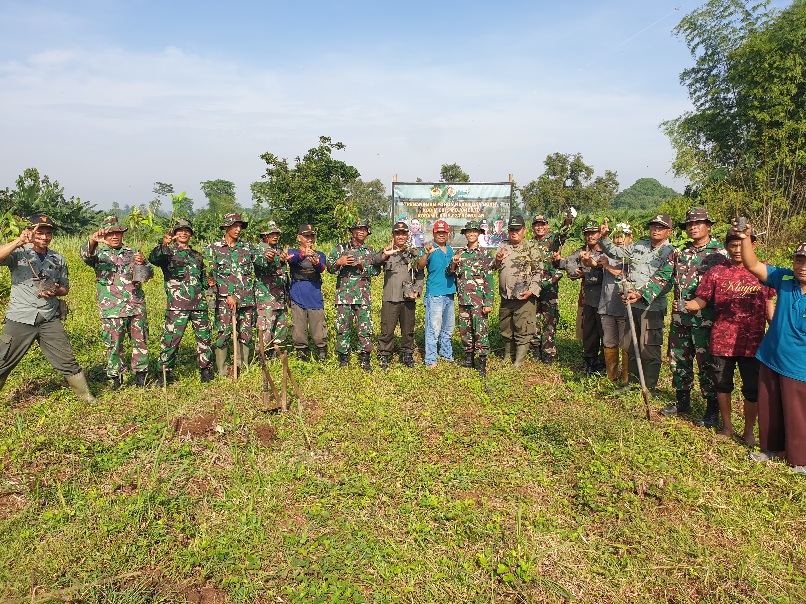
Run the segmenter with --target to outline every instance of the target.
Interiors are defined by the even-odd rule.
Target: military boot
[[[310,353],[308,347],[303,348],[297,348],[296,353],[297,359],[303,361],[310,361]]]
[[[239,344],[239,360],[240,368],[247,368],[249,363],[250,355],[250,349],[249,345],[241,342]]]
[[[481,377],[486,377],[487,374],[486,369],[486,355],[480,355],[477,357],[476,368]]]
[[[676,404],[671,404],[663,408],[661,411],[664,415],[681,415],[691,413],[690,398],[690,391],[686,390],[676,390]]]
[[[112,382],[110,388],[113,392],[121,388],[122,384],[122,376],[115,376],[112,378]]]
[[[71,388],[78,399],[91,404],[95,404],[96,400],[89,390],[89,388],[83,371],[66,378],[68,384]]]
[[[515,348],[515,358],[513,364],[514,367],[519,367],[523,365],[526,360],[528,356],[530,345],[527,343],[523,344],[518,344]]]
[[[387,370],[389,365],[389,363],[390,355],[386,354],[380,354],[379,353],[378,358],[379,365],[382,370]]]
[[[514,342],[511,340],[504,340],[504,346],[503,359],[506,364],[512,361],[515,348]]]
[[[161,370],[159,373],[158,378],[155,383],[154,386],[159,389],[167,385],[170,381],[170,370],[165,370],[164,375]],[[164,381],[163,379],[163,374],[165,377]]]
[[[339,366],[340,368],[347,367],[349,364],[350,357],[349,353],[340,353],[338,354],[339,360]]]
[[[401,353],[401,363],[405,366],[409,368],[414,367],[415,362],[414,364],[413,353]]]
[[[208,383],[212,381],[214,377],[211,367],[206,367],[201,369],[201,374],[200,379],[201,383]]]
[[[461,364],[462,367],[471,368],[475,367],[474,366],[474,357],[473,353],[466,353],[464,359]]]
[[[719,424],[719,419],[720,413],[718,401],[716,398],[706,398],[706,408],[704,416],[694,422],[696,425],[711,428],[717,428]]]
[[[541,348],[538,346],[531,346],[531,359],[535,362],[539,362],[541,359]]]
[[[325,362],[327,359],[327,347],[318,347],[317,350],[317,360],[320,362]]]
[[[135,372],[135,383],[136,387],[140,388],[144,388],[146,384],[147,376],[147,371]]]
[[[269,348],[265,353],[265,359],[268,361],[276,359],[278,357],[276,349],[272,348]]]
[[[359,365],[364,371],[368,372],[372,372],[370,360],[370,352],[363,352],[358,355]]]
[[[227,377],[227,357],[228,351],[226,347],[217,348],[214,349],[215,358],[215,362],[218,373],[220,377]]]

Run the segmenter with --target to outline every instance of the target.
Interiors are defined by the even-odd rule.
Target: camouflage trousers
[[[537,299],[536,326],[536,330],[533,338],[531,342],[531,346],[542,350],[543,354],[548,357],[557,357],[556,340],[556,327],[560,317],[559,304],[556,291],[550,291],[545,295],[541,294]]]
[[[133,372],[143,372],[148,370],[149,364],[149,355],[147,346],[148,336],[148,323],[145,313],[127,317],[101,318],[101,339],[106,349],[107,362],[106,367],[107,376],[111,378],[121,376],[125,370],[123,360],[123,344],[125,336],[129,334],[132,346],[131,367]]]
[[[285,347],[288,339],[289,326],[288,317],[288,308],[284,306],[277,308],[269,303],[257,302],[257,327],[263,330],[264,340],[264,346],[266,350],[273,347],[276,343],[281,348]]]
[[[232,337],[232,313],[227,306],[225,300],[219,299],[215,310],[214,327],[218,335],[214,347],[221,348],[227,347]],[[251,344],[253,336],[254,320],[255,309],[253,305],[245,307],[238,307],[236,311],[237,320],[238,340],[247,345]]]
[[[360,352],[372,352],[371,338],[373,331],[370,305],[344,304],[336,304],[335,328],[337,335],[336,353],[345,354],[350,353],[351,345],[351,330],[354,322],[359,344]]]
[[[209,316],[207,310],[173,310],[167,309],[165,315],[165,322],[163,334],[161,340],[161,349],[158,360],[159,368],[165,366],[168,371],[175,367],[177,351],[189,321],[196,336],[197,362],[200,369],[210,368],[212,362],[211,331]]]
[[[694,382],[694,360],[696,359],[699,371],[699,382],[701,391],[704,398],[709,399],[716,398],[712,355],[709,351],[710,327],[698,327],[681,324],[673,321],[669,333],[670,367],[672,374],[674,389],[679,390],[691,390]]]
[[[458,321],[460,336],[465,354],[487,355],[489,352],[489,324],[488,315],[484,314],[481,306],[459,305],[459,317]]]

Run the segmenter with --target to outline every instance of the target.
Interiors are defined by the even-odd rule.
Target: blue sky
[[[249,185],[266,171],[259,157],[265,150],[290,159],[303,155],[323,134],[348,145],[337,157],[355,166],[365,180],[380,178],[388,187],[394,173],[400,181],[437,179],[442,163],[459,163],[474,181],[501,181],[511,173],[520,185],[540,176],[546,154],[579,152],[599,175],[606,169],[617,171],[622,189],[643,177],[652,177],[681,191],[685,184],[669,173],[673,153],[658,124],[683,112],[690,106],[677,77],[692,61],[684,44],[670,33],[674,25],[702,1],[622,0],[551,2],[358,2],[206,2],[0,0],[0,186],[10,186],[27,166],[59,180],[67,192],[102,207],[150,200],[154,181],[169,182],[204,205],[198,182],[220,178],[235,182],[240,203],[251,205]]]

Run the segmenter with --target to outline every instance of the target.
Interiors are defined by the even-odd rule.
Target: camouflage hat
[[[240,223],[245,230],[248,226],[248,222],[244,220],[239,213],[228,213],[223,216],[222,222],[220,226],[221,229],[226,229],[236,224],[236,223]]]
[[[542,215],[537,215],[533,218],[532,222],[532,226],[533,225],[541,223],[544,224],[548,224],[549,221]]]
[[[401,220],[395,223],[392,228],[392,233],[400,232],[404,232],[409,233],[409,228],[406,222]]]
[[[667,214],[656,214],[653,218],[649,220],[647,226],[649,227],[653,225],[653,224],[661,226],[665,228],[672,228],[673,224],[671,217]]]
[[[461,230],[460,232],[463,236],[467,231],[474,230],[478,231],[483,234],[486,233],[485,229],[481,226],[479,222],[474,220],[472,220],[467,222],[465,226]]]
[[[595,232],[599,232],[600,226],[598,222],[594,220],[590,219],[590,220],[586,221],[583,227],[583,233]]]
[[[175,223],[171,230],[171,234],[174,235],[181,229],[186,229],[190,230],[191,234],[195,233],[189,220],[182,218],[178,218]]]
[[[450,227],[445,220],[440,219],[434,223],[432,231],[435,233],[439,232],[443,232],[450,233]]]
[[[806,256],[806,241],[802,242],[802,244],[801,242],[793,253],[793,258],[796,256]]]
[[[703,208],[692,208],[687,211],[685,219],[679,223],[679,227],[685,229],[688,223],[697,222],[707,222],[711,225],[715,223],[710,217],[707,210]]]
[[[125,232],[127,229],[118,219],[116,216],[108,216],[103,219],[101,224],[101,228],[108,232]]]
[[[267,226],[261,230],[260,234],[261,236],[275,234],[282,234],[281,230],[275,221],[271,220],[265,225]]]
[[[42,214],[34,214],[29,217],[30,226],[34,227],[39,226],[47,226],[55,229],[55,225],[53,221],[49,216]]]
[[[316,231],[314,229],[311,224],[306,224],[301,225],[298,229],[297,235],[316,235]]]
[[[371,234],[371,229],[368,221],[363,219],[359,218],[355,220],[349,228],[350,231],[360,228],[366,228],[368,233]]]
[[[507,226],[508,230],[518,230],[525,227],[525,222],[523,216],[518,213],[510,218]]]

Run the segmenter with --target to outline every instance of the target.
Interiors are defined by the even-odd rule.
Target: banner
[[[406,221],[410,230],[409,246],[422,247],[432,239],[432,228],[435,220],[443,219],[452,227],[448,242],[451,246],[454,240],[459,245],[465,243],[460,231],[470,219],[479,221],[486,232],[479,240],[482,247],[495,248],[506,238],[505,225],[509,218],[514,186],[511,182],[499,183],[403,183],[393,182],[392,187],[392,221]]]

